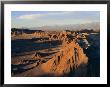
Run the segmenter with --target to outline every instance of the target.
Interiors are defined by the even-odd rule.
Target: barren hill
[[[100,44],[100,38],[99,33],[95,32],[96,33],[86,32],[77,32],[71,31],[53,32],[46,32],[38,31],[40,32],[36,32],[29,34],[25,33],[12,35],[12,44],[11,49],[12,47],[11,53],[12,51],[11,60],[11,72],[12,76],[17,77],[15,76],[22,77],[29,77],[29,76],[33,77],[46,76],[51,76],[55,77],[56,76],[82,76],[80,77],[89,76],[99,76],[100,72],[99,64],[100,64],[99,58],[100,58],[99,48]],[[95,66],[96,68],[93,67]]]
[[[77,68],[81,65],[86,65],[88,61],[88,59],[86,55],[84,54],[83,50],[78,44],[73,41],[72,41],[68,43],[63,46],[58,52],[53,55],[51,59],[46,62],[39,65],[39,66],[25,72],[21,74],[15,75],[18,76],[61,76],[68,75]],[[33,65],[37,65],[36,63]]]

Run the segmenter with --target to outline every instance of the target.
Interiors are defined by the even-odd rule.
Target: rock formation
[[[61,76],[67,74],[68,74],[82,64],[87,64],[88,60],[87,56],[84,54],[83,50],[78,44],[73,41],[69,42],[71,43],[68,43],[63,47],[62,48],[59,52],[54,55],[53,58],[52,58],[48,61],[45,63],[41,65],[42,70],[51,75],[57,76]]]
[[[63,32],[57,33],[54,32],[50,33],[44,32],[35,32],[34,35],[35,36],[31,35],[30,34],[30,38],[33,38],[28,40],[32,42],[30,43],[38,44],[39,42],[39,45],[34,45],[38,48],[37,49],[41,47],[44,48],[41,50],[41,49],[33,54],[31,56],[29,59],[23,59],[22,57],[22,60],[26,60],[25,62],[23,61],[23,63],[20,62],[22,69],[23,72],[20,73],[14,76],[69,76],[72,72],[72,76],[78,76],[83,75],[85,75],[80,72],[86,72],[86,66],[88,62],[88,58],[84,52],[83,49],[78,42],[78,39],[81,42],[80,38],[81,39],[85,39],[85,36],[81,34],[75,34],[74,32],[72,33],[69,31],[65,32],[64,30]],[[56,48],[59,46],[57,46],[58,44],[61,48],[59,49],[52,53],[49,53],[49,49],[52,49],[52,47]],[[45,50],[45,48],[48,49],[47,52],[43,52],[42,50]],[[50,51],[52,52],[52,50]],[[18,71],[20,71],[19,69]],[[23,64],[25,65],[22,65]],[[78,74],[79,72],[79,75]]]
[[[78,43],[75,43],[75,41],[74,40],[70,41],[63,46],[57,53],[54,54],[51,59],[51,58],[47,62],[43,62],[41,61],[42,60],[42,57],[41,60],[38,60],[41,61],[41,63],[39,62],[39,65],[38,62],[37,63],[34,63],[34,66],[33,66],[34,68],[31,69],[20,74],[18,74],[14,76],[69,76],[71,74],[71,72],[74,72],[75,71],[76,73],[75,73],[74,74],[72,73],[72,76],[80,76],[82,74],[82,76],[85,74],[83,72],[87,72],[85,71],[86,67],[85,66],[87,65],[88,62],[88,57],[86,56],[86,54],[84,54],[83,49],[79,45]],[[37,57],[39,55],[39,53],[37,53],[35,55],[38,59],[40,59]],[[34,67],[35,65],[36,67]],[[37,65],[37,66],[36,65]],[[32,66],[31,66],[32,67]],[[82,74],[83,73],[83,74]]]

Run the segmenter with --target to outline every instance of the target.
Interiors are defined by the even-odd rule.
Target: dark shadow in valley
[[[96,34],[98,35],[89,35],[89,37],[87,38],[89,42],[90,44],[91,42],[91,45],[88,49],[84,50],[85,52],[88,57],[88,61],[87,72],[87,76],[90,77],[99,77],[100,75],[100,34]]]
[[[34,39],[34,41],[31,39],[15,39],[17,40],[12,40],[11,43],[11,50],[12,56],[16,56],[16,54],[18,54],[28,52],[40,50],[52,48],[58,47],[58,44],[59,46],[62,42],[59,40],[48,41],[38,42],[36,40],[36,43]]]

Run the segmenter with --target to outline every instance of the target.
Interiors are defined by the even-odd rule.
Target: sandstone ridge
[[[17,76],[67,76],[72,72],[76,70],[74,69],[78,69],[77,72],[82,71],[86,72],[84,69],[83,71],[81,67],[81,69],[79,68],[82,64],[83,65],[87,65],[88,61],[88,57],[86,55],[85,53],[84,55],[83,48],[80,47],[78,43],[77,43],[73,40],[67,43],[56,53],[46,62],[45,63],[41,63],[36,67],[30,70],[24,72],[20,74],[14,75]],[[84,66],[84,68],[83,69],[87,68]],[[36,65],[36,63],[33,64]]]
[[[74,42],[76,41],[72,41],[63,46],[61,50],[53,56],[50,60],[45,63],[41,65],[43,71],[44,71],[49,74],[55,75],[56,76],[60,76],[66,74],[68,74],[82,64],[87,64],[88,60],[87,56],[86,55],[85,53],[84,55],[83,49],[79,46],[80,45]]]

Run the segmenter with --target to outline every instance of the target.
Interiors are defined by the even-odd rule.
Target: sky
[[[100,22],[100,12],[98,11],[12,11],[11,14],[11,27],[14,28],[20,28],[25,27],[29,28],[34,27],[49,26],[62,25],[77,24],[82,24],[96,22]]]

